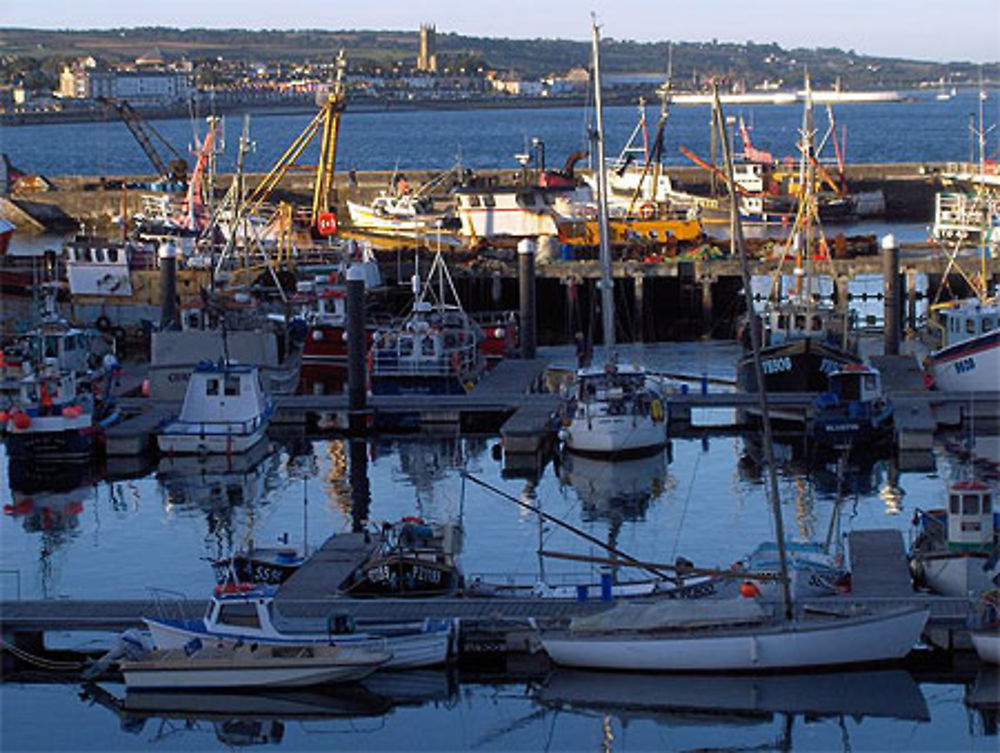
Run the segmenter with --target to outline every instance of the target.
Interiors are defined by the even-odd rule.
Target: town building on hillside
[[[417,69],[420,71],[430,72],[435,73],[438,68],[436,46],[436,27],[432,24],[421,24],[419,32],[419,51],[417,61]]]
[[[188,61],[168,64],[157,50],[137,59],[133,65],[116,67],[110,67],[98,64],[93,58],[82,58],[65,67],[60,75],[60,84],[56,96],[65,99],[96,99],[102,97],[125,100],[136,106],[149,105],[163,105],[189,99],[194,93],[192,64]]]

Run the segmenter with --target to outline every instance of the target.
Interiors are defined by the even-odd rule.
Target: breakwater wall
[[[142,197],[156,192],[150,189],[132,188],[127,186],[154,183],[158,178],[149,174],[121,176],[47,176],[54,190],[20,192],[0,199],[0,216],[5,216],[25,231],[65,230],[82,224],[99,232],[107,232],[112,225],[111,220],[126,209],[131,216],[142,209]],[[886,198],[886,221],[915,222],[930,222],[933,214],[934,194],[939,187],[936,175],[947,167],[942,164],[920,163],[856,164],[848,168],[847,179],[854,190],[883,190]],[[338,172],[335,183],[335,202],[339,207],[347,198],[365,200],[388,186],[391,176],[389,171],[356,172],[357,185],[349,185],[346,173]],[[710,175],[700,167],[672,167],[667,171],[679,189],[707,195],[711,189]],[[299,173],[286,176],[273,196],[296,203],[309,203],[312,185],[312,174]],[[411,185],[417,185],[439,174],[439,170],[407,170],[407,177]],[[503,182],[516,176],[515,171],[491,171],[479,173]],[[220,196],[230,184],[232,176],[222,175],[217,181]],[[247,176],[248,185],[254,186],[264,176],[253,174]]]

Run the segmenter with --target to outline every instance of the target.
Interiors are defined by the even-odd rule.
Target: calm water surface
[[[475,169],[516,167],[512,155],[526,151],[533,137],[544,141],[549,164],[560,166],[569,154],[587,146],[588,118],[583,108],[558,108],[389,112],[371,113],[346,111],[338,145],[338,169],[354,168],[368,170],[447,168],[458,162]],[[839,105],[835,112],[838,134],[846,133],[846,157],[849,162],[907,162],[968,160],[969,156],[968,117],[979,108],[975,92],[963,92],[950,101],[940,102],[923,94],[909,102]],[[93,123],[0,127],[0,147],[21,170],[59,175],[104,175],[148,173],[149,162],[122,122],[112,119]],[[793,153],[802,114],[800,105],[726,108],[727,115],[742,116],[752,126],[755,145],[781,158]],[[246,157],[248,170],[267,171],[312,118],[306,114],[254,117],[250,129],[257,148]],[[665,161],[676,166],[690,164],[677,150],[680,144],[707,158],[710,153],[708,107],[674,107],[666,130]],[[625,142],[638,120],[635,105],[605,108],[606,150],[614,154]],[[194,127],[189,119],[155,121],[155,128],[181,152],[195,141]],[[219,169],[233,170],[242,117],[228,116],[225,125],[227,147]],[[816,108],[816,127],[821,138],[830,124],[824,108]],[[996,122],[1000,113],[996,96],[987,101],[987,122]],[[314,164],[319,151],[315,143],[300,161]],[[658,107],[647,108],[651,129],[655,127]]]
[[[642,559],[668,562],[680,554],[700,565],[725,567],[773,534],[754,440],[741,437],[674,439],[669,453],[624,465],[582,460],[548,465],[536,480],[504,478],[493,437],[417,436],[379,439],[356,445],[334,438],[274,438],[269,451],[232,466],[165,460],[148,470],[110,467],[111,474],[61,478],[45,469],[26,477],[0,453],[2,517],[0,595],[6,598],[146,598],[152,585],[203,598],[215,581],[207,561],[251,537],[263,545],[282,539],[316,548],[331,534],[349,530],[357,517],[379,522],[415,514],[440,522],[461,520],[465,532],[462,565],[466,575],[520,573],[531,582],[544,569],[547,580],[597,578],[589,566],[537,561],[537,549],[601,555],[600,549],[554,527],[479,486],[461,483],[461,468],[509,493],[536,501],[547,511]],[[81,698],[78,685],[0,685],[0,746],[4,750],[217,750],[264,742],[281,749],[568,750],[798,749],[803,750],[995,750],[996,672],[951,685],[917,681],[904,672],[826,677],[692,680],[558,672],[547,680],[499,681],[428,672],[402,678],[373,676],[365,688],[294,699],[322,718],[247,709],[248,699],[230,699],[216,717],[205,711],[220,698],[198,703],[200,715],[116,710],[124,688],[107,684],[105,694]],[[907,529],[914,508],[939,505],[947,480],[963,469],[940,445],[921,469],[895,472],[888,459],[869,458],[838,475],[836,462],[810,462],[792,442],[778,445],[785,529],[792,537],[826,537],[841,486],[840,531],[876,527]],[[632,350],[654,368],[731,377],[735,352],[732,344],[680,343]],[[366,466],[371,495],[366,512],[352,493],[352,462],[356,473]],[[898,505],[879,496],[892,477],[905,494]],[[994,699],[994,715],[985,717],[967,699]]]

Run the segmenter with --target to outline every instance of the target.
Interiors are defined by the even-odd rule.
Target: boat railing
[[[185,593],[160,587],[149,587],[148,589],[154,608],[156,616],[162,620],[178,620],[186,622],[196,613],[195,605]]]

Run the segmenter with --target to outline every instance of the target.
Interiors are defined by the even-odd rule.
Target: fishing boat
[[[965,480],[953,483],[949,489],[947,509],[915,510],[914,521],[915,534],[910,551],[910,569],[915,584],[947,596],[963,597],[980,594],[997,585],[996,580],[1000,575],[1000,551],[998,543],[1000,533],[994,511],[992,490],[984,482]]]
[[[169,454],[236,454],[245,452],[263,440],[274,409],[260,382],[260,372],[256,367],[221,362],[217,364],[205,361],[196,367],[189,380],[185,398],[178,416],[160,427],[157,433],[157,442],[161,452]]]
[[[995,298],[984,297],[958,300],[938,309],[943,337],[943,346],[931,352],[924,363],[935,389],[961,392],[996,391],[998,374],[1000,374],[1000,307]]]
[[[393,596],[406,598],[454,595],[461,585],[461,576],[455,557],[460,551],[461,529],[454,525],[432,525],[417,517],[407,517],[397,524],[388,523],[383,526],[380,545],[342,586],[343,592],[353,597]]]
[[[373,335],[369,361],[372,393],[377,394],[464,394],[476,384],[485,369],[480,346],[483,338],[482,330],[463,308],[439,248],[431,265],[426,284],[422,284],[418,271],[413,277],[414,301],[410,314],[399,323],[381,328]]]
[[[879,371],[871,366],[860,364],[847,364],[828,375],[828,390],[815,399],[809,426],[809,432],[813,440],[823,445],[839,449],[883,444],[892,441],[894,411],[892,402],[885,396]]]
[[[604,364],[578,369],[561,406],[562,426],[559,435],[567,451],[583,454],[614,456],[657,452],[665,446],[667,437],[663,398],[642,366],[618,364],[615,354],[615,308],[612,273],[612,262],[608,231],[608,216],[598,47],[595,41],[593,53],[596,126],[594,146],[597,155],[598,185],[598,218],[600,226],[601,302],[604,343]]]
[[[307,645],[233,645],[235,646],[168,649],[155,649],[142,658],[122,661],[119,665],[128,690],[176,690],[247,687],[285,688],[359,680],[371,674],[391,659],[391,654],[358,647]]]
[[[257,643],[263,645],[336,645],[390,652],[391,656],[386,663],[386,668],[402,669],[435,666],[446,663],[450,655],[454,626],[450,621],[425,620],[414,623],[391,623],[356,626],[351,618],[343,614],[335,614],[310,631],[296,625],[289,629],[279,627],[280,617],[276,612],[274,602],[276,590],[273,586],[249,583],[241,584],[231,580],[213,591],[204,616],[199,619],[180,617],[144,617],[143,621],[151,634],[154,645],[159,648],[181,648],[196,638],[207,644]],[[173,611],[164,606],[162,611]]]
[[[752,302],[748,310],[748,319],[740,336],[743,352],[737,366],[737,386],[745,392],[756,392],[762,389],[768,392],[826,392],[828,375],[847,365],[861,363],[857,350],[857,341],[848,312],[818,295],[817,282],[813,273],[813,256],[829,259],[828,245],[823,237],[814,189],[815,181],[814,134],[811,101],[807,95],[801,132],[800,184],[802,188],[795,222],[782,255],[782,264],[774,274],[769,295],[760,314],[760,325]],[[762,331],[761,359],[763,384],[759,383],[750,346],[750,328],[759,326]],[[789,258],[794,258],[794,283],[784,292],[781,268]],[[776,417],[797,421],[805,420],[805,413],[786,411]]]
[[[539,635],[543,648],[558,665],[610,670],[677,672],[791,670],[903,659],[919,639],[930,612],[925,607],[865,615],[820,615],[796,611],[789,578],[783,523],[774,464],[770,418],[766,387],[758,393],[769,473],[769,498],[778,547],[781,600],[779,606],[752,599],[717,599],[682,602],[622,603],[593,615],[573,618],[566,629],[541,630]],[[738,247],[743,268],[745,293],[749,299],[749,270],[741,226],[735,208],[732,215],[733,244]],[[763,369],[758,331],[751,332],[754,368],[759,378]],[[735,197],[730,157],[727,152],[727,175],[731,196]],[[719,106],[714,109],[721,134],[726,132]],[[600,42],[596,23],[592,29],[595,52]]]

